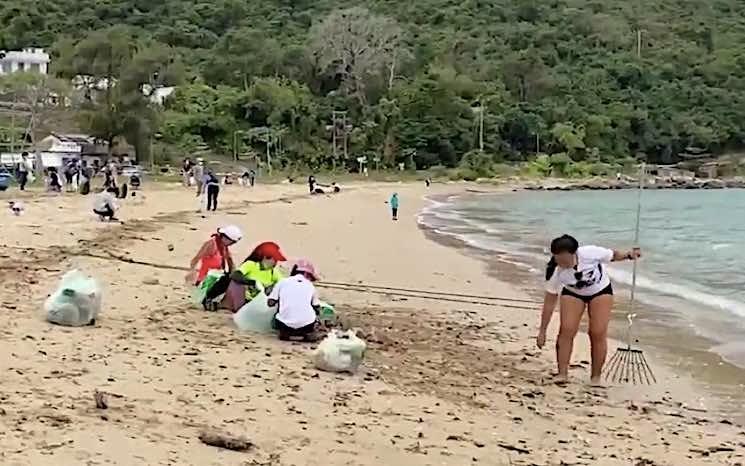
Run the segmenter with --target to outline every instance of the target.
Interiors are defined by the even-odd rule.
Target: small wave
[[[636,287],[658,294],[675,297],[701,305],[707,308],[722,310],[739,317],[745,317],[745,304],[741,302],[732,300],[724,297],[696,290],[690,287],[684,285],[659,281],[637,275]],[[609,272],[611,277],[616,281],[630,286],[632,282],[632,274],[626,270],[610,269]]]
[[[728,243],[723,243],[719,244],[716,244],[712,245],[711,249],[717,251],[715,250],[719,250],[731,247],[732,245]]]

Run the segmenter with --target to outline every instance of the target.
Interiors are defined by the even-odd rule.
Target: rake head
[[[606,365],[604,372],[605,379],[615,383],[620,383],[645,384],[650,385],[657,382],[651,368],[644,355],[642,350],[638,349],[634,349],[630,347],[618,348]]]

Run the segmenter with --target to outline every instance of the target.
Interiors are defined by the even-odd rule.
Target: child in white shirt
[[[318,277],[313,264],[306,260],[299,260],[293,268],[290,276],[279,281],[272,290],[269,296],[269,306],[279,305],[279,309],[275,317],[276,326],[281,340],[289,340],[293,337],[301,337],[306,341],[315,341],[315,330],[320,302],[314,284]]]

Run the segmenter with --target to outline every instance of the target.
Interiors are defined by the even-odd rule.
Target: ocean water
[[[654,309],[665,308],[665,321],[657,323],[687,329],[710,342],[708,350],[719,355],[728,362],[745,368],[745,190],[710,190],[658,191],[651,190],[641,193],[640,245],[645,256],[638,265],[637,299],[651,305],[638,311],[653,313],[646,318],[655,321]],[[470,194],[431,201],[431,205],[420,214],[419,222],[440,234],[455,237],[480,250],[499,252],[501,257],[527,269],[535,279],[535,290],[542,290],[543,267],[548,257],[548,245],[551,239],[564,233],[572,234],[583,244],[595,244],[623,250],[633,246],[638,198],[638,191],[591,191],[587,192],[519,192],[507,194]],[[627,263],[611,265],[610,275],[618,286],[617,294],[628,293],[622,286],[631,284],[631,266]]]

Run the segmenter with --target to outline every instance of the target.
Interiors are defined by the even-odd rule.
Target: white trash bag
[[[243,331],[249,331],[261,333],[269,333],[273,332],[273,322],[276,311],[275,307],[269,307],[268,302],[268,297],[264,291],[263,286],[257,280],[256,285],[260,292],[254,298],[239,309],[233,316],[234,322],[239,329]]]
[[[313,354],[313,360],[316,368],[330,372],[345,372],[354,373],[362,362],[366,349],[366,345],[365,341],[359,338],[354,331],[350,330],[345,332],[337,330],[332,330],[324,340],[319,345]]]
[[[46,318],[50,323],[66,326],[85,326],[94,324],[102,306],[102,290],[97,281],[78,270],[71,270],[64,275],[57,289],[44,303],[44,309],[46,313]]]

